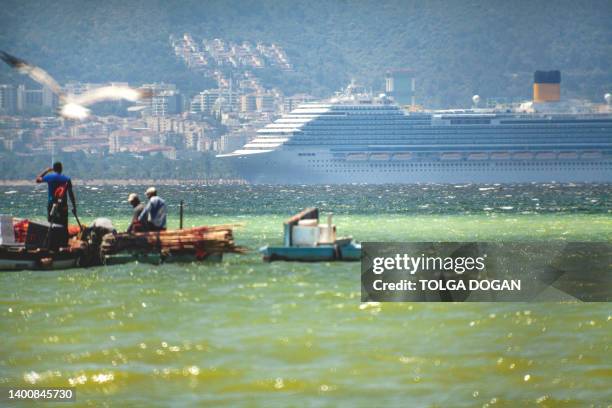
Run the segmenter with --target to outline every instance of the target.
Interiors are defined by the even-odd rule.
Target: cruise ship
[[[243,178],[255,184],[417,183],[512,183],[535,182],[612,182],[612,113],[609,107],[582,110],[560,103],[557,82],[537,84],[538,72],[534,86],[534,101],[506,109],[477,109],[407,112],[384,95],[373,97],[351,84],[344,93],[324,102],[304,104],[258,131],[255,138],[236,151],[218,156],[231,161]]]

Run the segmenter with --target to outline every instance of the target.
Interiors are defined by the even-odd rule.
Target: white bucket
[[[16,244],[13,225],[13,217],[5,215],[0,215],[0,245],[14,245]]]

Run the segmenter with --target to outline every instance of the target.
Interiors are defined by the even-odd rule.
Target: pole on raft
[[[179,225],[179,229],[183,229],[183,210],[184,204],[183,200],[180,201],[179,210],[180,218]]]

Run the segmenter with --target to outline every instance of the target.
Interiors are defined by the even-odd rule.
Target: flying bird
[[[134,102],[152,97],[152,91],[148,89],[137,89],[125,86],[107,86],[94,89],[78,95],[66,94],[58,83],[43,69],[0,50],[0,59],[1,59],[20,73],[28,76],[35,81],[48,88],[58,96],[60,104],[59,113],[62,117],[69,119],[75,119],[82,120],[90,116],[91,111],[86,107],[102,101],[107,101],[126,100]]]

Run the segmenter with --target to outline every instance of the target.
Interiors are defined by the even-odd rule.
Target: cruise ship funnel
[[[534,73],[533,96],[533,101],[537,103],[556,102],[560,101],[560,91],[561,73],[557,69],[552,71],[537,71]]]

